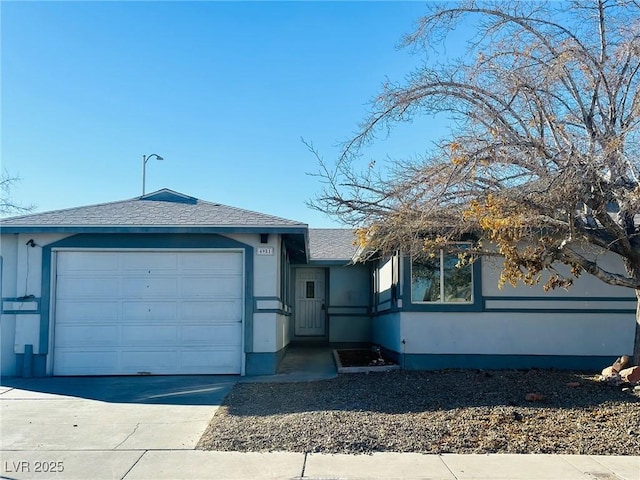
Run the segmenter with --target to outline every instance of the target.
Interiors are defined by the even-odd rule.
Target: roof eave
[[[353,262],[349,259],[328,259],[312,258],[307,262],[311,265],[319,265],[338,266],[342,266],[353,265]]]
[[[80,226],[74,225],[0,225],[0,233],[6,234],[25,233],[138,233],[198,233],[202,234],[213,233],[238,233],[299,234],[306,235],[307,225],[251,225],[209,226],[183,225],[167,226],[124,225],[120,226],[110,225],[84,225]]]

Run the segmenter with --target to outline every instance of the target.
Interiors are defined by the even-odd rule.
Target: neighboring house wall
[[[329,342],[334,343],[346,343],[355,342],[366,343],[370,342],[372,332],[370,310],[371,287],[370,280],[370,268],[366,265],[349,265],[345,266],[330,266],[329,271],[329,302],[328,306],[329,326]]]
[[[380,261],[375,270],[377,280],[378,312],[374,322],[373,340],[399,356],[404,368],[425,369],[462,367],[469,368],[507,368],[546,367],[597,369],[609,363],[612,358],[632,352],[635,321],[635,299],[631,290],[607,285],[587,274],[575,280],[575,285],[569,291],[559,290],[544,292],[541,285],[497,288],[500,272],[491,262],[484,259],[473,266],[474,302],[457,304],[431,303],[411,303],[411,265],[407,258],[400,263],[402,271],[397,282],[398,298],[395,302],[386,291],[393,291],[388,282],[391,260]],[[615,259],[609,257],[607,261],[613,268]]]

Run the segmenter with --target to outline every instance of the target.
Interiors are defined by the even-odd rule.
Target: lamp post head
[[[146,169],[146,164],[148,160],[149,160],[153,157],[160,161],[164,160],[163,157],[157,154],[154,153],[150,155],[143,155],[142,160],[143,158],[142,165],[142,193],[144,196],[145,192]]]
[[[147,155],[143,155],[143,162],[145,163],[155,156],[156,160],[164,160],[164,158],[163,157],[159,155],[154,153],[154,154]]]

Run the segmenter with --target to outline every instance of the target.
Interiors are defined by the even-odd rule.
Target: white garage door
[[[221,251],[215,252],[63,251],[57,254],[53,373],[57,375],[192,374],[240,374],[242,357],[243,259],[241,252]]]

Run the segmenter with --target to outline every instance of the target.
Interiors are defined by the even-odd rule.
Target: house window
[[[435,257],[424,260],[414,260],[411,267],[412,303],[473,303],[473,278],[471,265],[458,266],[459,259],[457,254],[440,250]]]
[[[315,298],[315,282],[313,281],[307,281],[306,284],[306,297],[307,299],[311,299]]]

